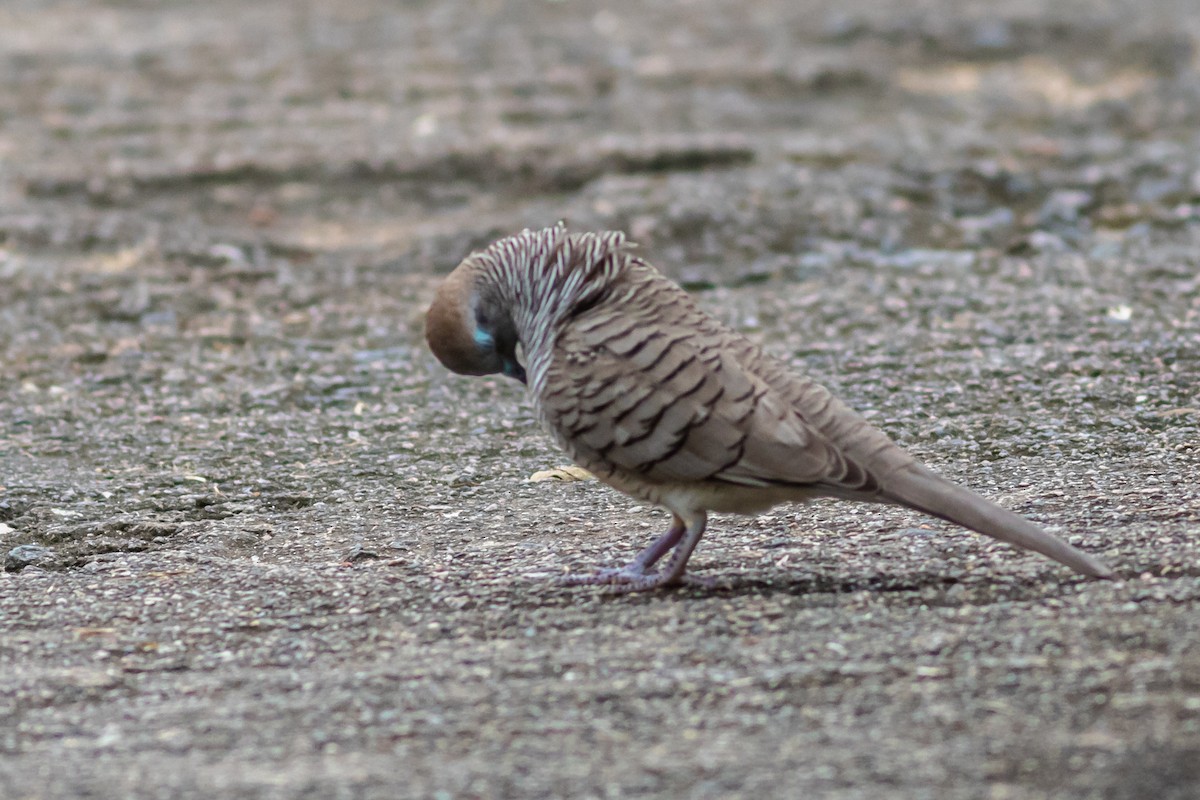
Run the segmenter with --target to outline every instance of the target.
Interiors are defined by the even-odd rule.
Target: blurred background
[[[684,0],[664,2],[6,0],[0,7],[0,432],[0,615],[13,638],[0,651],[0,796],[142,796],[721,796],[1190,797],[1200,782],[1197,443],[1200,439],[1200,6],[1192,0]],[[819,378],[931,464],[1105,555],[1133,583],[1078,588],[1052,566],[964,535],[927,537],[927,521],[896,511],[821,506],[761,520],[721,520],[693,563],[739,582],[731,595],[679,595],[615,602],[519,579],[620,561],[665,521],[592,484],[526,485],[529,474],[562,462],[514,382],[449,377],[421,342],[422,312],[442,274],[493,238],[562,220],[579,229],[620,228],[719,317]]]

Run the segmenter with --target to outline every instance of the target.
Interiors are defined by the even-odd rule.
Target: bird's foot
[[[711,588],[717,584],[713,579],[696,577],[686,574],[686,563],[705,529],[706,515],[702,510],[689,514],[686,520],[677,513],[673,513],[672,524],[668,531],[656,539],[631,562],[623,567],[603,569],[591,574],[565,576],[557,580],[558,585],[567,586],[598,585],[605,587],[609,593],[627,593],[680,585],[693,585]],[[668,552],[672,554],[660,564],[661,569],[654,568]]]
[[[626,593],[649,590],[669,586],[688,585],[712,588],[716,585],[716,579],[691,575],[686,573],[674,578],[655,569],[647,569],[636,562],[619,568],[606,568],[589,574],[569,575],[556,579],[556,584],[562,586],[604,586],[610,593]]]

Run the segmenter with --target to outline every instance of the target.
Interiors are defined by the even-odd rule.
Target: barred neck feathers
[[[535,232],[528,230],[499,241],[469,258],[477,269],[480,283],[495,287],[509,310],[530,367],[547,351],[557,327],[579,307],[596,301],[634,257],[628,252],[631,247],[622,232],[584,233],[569,233],[562,224]]]

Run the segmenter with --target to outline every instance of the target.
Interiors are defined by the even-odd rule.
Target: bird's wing
[[[873,476],[804,417],[806,404],[818,415],[828,403],[860,420],[820,387],[797,376],[758,375],[755,369],[765,358],[752,342],[720,325],[688,303],[673,308],[682,319],[662,319],[662,305],[652,321],[632,309],[590,311],[563,328],[556,341],[538,401],[544,417],[584,466],[611,466],[658,483],[717,481],[754,487],[790,485],[827,489],[837,494],[873,493],[878,486]]]
[[[953,484],[922,466],[880,431],[817,385],[763,354],[755,345],[698,310],[683,291],[662,280],[650,280],[622,294],[620,303],[589,308],[560,329],[536,398],[544,417],[577,460],[598,473],[615,468],[655,483],[721,482],[749,487],[793,486],[815,493],[902,504],[1051,557],[1084,574],[1108,578],[1113,572],[1103,563],[967,489]]]

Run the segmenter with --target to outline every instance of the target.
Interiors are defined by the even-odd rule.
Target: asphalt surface
[[[1200,793],[1200,8],[1190,1],[850,2],[343,2],[13,2],[0,7],[0,524],[0,798],[813,797],[846,798],[1194,798]],[[667,517],[589,481],[529,482],[532,474],[564,464],[513,381],[449,376],[422,345],[422,313],[439,279],[474,247],[563,218],[576,228],[622,228],[716,315],[828,385],[932,466],[1109,560],[1121,580],[1089,582],[1048,561],[903,510],[827,502],[713,521],[690,566],[719,585],[628,597],[553,585],[555,575],[621,563],[667,525]]]

